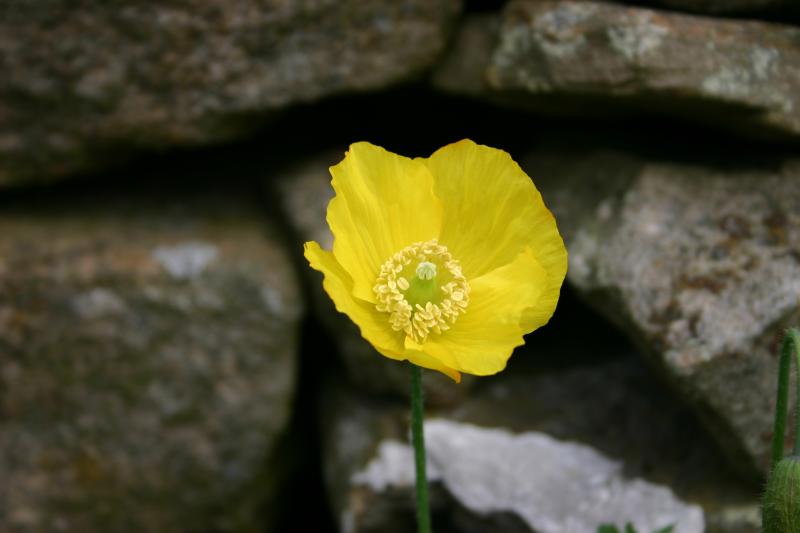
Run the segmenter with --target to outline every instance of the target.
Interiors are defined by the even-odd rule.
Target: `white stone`
[[[582,444],[560,441],[545,434],[535,432],[515,433],[440,419],[427,421],[425,425],[429,480],[440,481],[459,503],[478,515],[506,512],[516,514],[533,530],[543,533],[595,533],[599,525],[607,523],[621,524],[630,522],[640,531],[653,531],[672,524],[679,533],[701,533],[704,529],[704,514],[700,507],[680,501],[668,488],[640,479],[625,478],[621,463],[607,458],[594,449]],[[351,479],[354,484],[367,486],[376,491],[383,491],[390,487],[410,487],[414,484],[413,453],[408,444],[385,440],[380,446],[376,457]]]

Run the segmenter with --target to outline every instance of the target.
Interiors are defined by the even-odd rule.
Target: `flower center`
[[[417,343],[423,343],[431,332],[438,334],[447,329],[454,323],[459,315],[465,312],[469,301],[469,286],[458,261],[453,259],[446,246],[440,244],[435,240],[411,244],[393,255],[383,264],[373,290],[378,300],[376,309],[389,314],[389,323],[394,331],[403,331]]]

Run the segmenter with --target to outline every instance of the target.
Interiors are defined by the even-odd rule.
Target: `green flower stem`
[[[794,352],[797,376],[795,404],[795,432],[793,453],[795,456],[800,455],[800,331],[792,327],[787,331],[782,344],[780,356],[776,407],[772,446],[772,469],[783,457],[783,453],[788,404],[788,391],[792,352]]]
[[[425,452],[423,419],[424,415],[421,376],[421,368],[411,363],[412,384],[411,397],[411,419],[412,439],[415,455],[416,485],[416,506],[418,529],[418,533],[431,533],[431,525],[428,498],[428,487],[426,471],[426,456]]]

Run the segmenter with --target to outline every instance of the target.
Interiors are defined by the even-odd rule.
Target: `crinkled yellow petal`
[[[542,293],[536,306],[529,308],[524,314],[522,324],[524,331],[528,333],[546,324],[554,313],[567,271],[568,263],[568,254],[557,228],[555,219],[549,210],[543,208],[535,212],[531,219],[533,229],[530,236],[529,245],[534,252],[537,262],[543,267],[547,274],[547,281],[543,288]]]
[[[318,243],[312,241],[305,244],[305,255],[312,268],[324,273],[323,287],[333,301],[338,311],[346,314],[360,329],[363,337],[367,340],[383,355],[396,360],[408,360],[416,365],[444,373],[458,383],[462,379],[459,372],[442,364],[439,360],[432,356],[417,350],[404,348],[402,339],[404,334],[390,330],[385,314],[376,311],[374,305],[356,298],[352,294],[352,281],[349,276],[338,263],[332,253],[322,249]]]
[[[536,305],[527,309],[522,318],[522,327],[526,334],[546,324],[552,316],[556,308],[567,269],[567,252],[560,237],[557,233],[546,238],[534,240],[534,246],[538,246],[536,255],[537,261],[547,273],[547,281]]]
[[[359,328],[363,337],[368,341],[383,355],[395,359],[405,359],[405,348],[403,344],[403,335],[392,330],[386,318],[386,314],[378,312],[373,304],[354,297],[352,292],[353,284],[352,278],[342,267],[331,252],[322,249],[317,242],[310,241],[305,244],[304,253],[312,268],[324,274],[323,287],[333,301],[337,310],[347,315]]]
[[[510,262],[527,246],[531,248],[551,279],[549,285],[559,288],[566,272],[566,251],[552,215],[545,206],[540,194],[529,177],[505,151],[477,144],[468,139],[441,148],[424,161],[434,178],[436,195],[441,199],[444,210],[440,240],[461,263],[464,272],[468,279],[473,279]]]
[[[548,273],[538,261],[532,249],[526,247],[516,258],[509,263],[471,281],[470,303],[466,314],[462,315],[451,328],[440,335],[430,337],[418,348],[453,370],[476,375],[490,375],[503,370],[515,347],[523,344],[523,334],[530,332],[523,323],[534,309],[539,313],[552,312],[554,308],[549,301],[542,301],[543,292],[548,282]],[[546,310],[539,310],[539,306],[546,306]]]
[[[361,299],[374,302],[373,288],[381,266],[389,257],[411,243],[439,238],[442,219],[442,207],[433,190],[433,178],[424,163],[392,153],[366,142],[352,144],[343,161],[331,168],[332,182],[336,195],[328,206],[327,219],[334,236],[333,254],[340,265],[351,276],[354,294]]]
[[[407,359],[412,363],[418,366],[438,371],[446,375],[459,384],[461,380],[461,374],[453,368],[445,365],[437,358],[421,351],[412,349],[406,351]]]
[[[408,159],[367,143],[352,144],[343,161],[331,169],[336,196],[328,206],[328,223],[334,235],[333,252],[323,251],[316,242],[307,243],[305,253],[312,267],[324,273],[324,287],[340,312],[347,314],[360,329],[362,334],[382,355],[439,371],[459,382],[461,372],[485,376],[502,370],[515,347],[523,344],[523,335],[546,323],[553,314],[567,267],[567,254],[553,218],[532,182],[507,153],[466,140],[442,148],[427,159]],[[467,310],[448,330],[430,336],[421,345],[391,328],[387,314],[376,311],[373,289],[381,266],[392,255],[412,243],[437,238],[460,263],[472,290]]]

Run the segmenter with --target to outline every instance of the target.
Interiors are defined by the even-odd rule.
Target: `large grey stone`
[[[469,14],[463,18],[456,31],[451,44],[431,75],[431,81],[434,87],[445,91],[472,97],[502,100],[501,96],[492,92],[488,85],[487,73],[497,41],[500,27],[501,17],[499,13],[491,13]]]
[[[544,150],[522,163],[528,172],[539,177],[570,251],[568,282],[611,319],[621,325],[693,404],[732,461],[742,472],[763,473],[768,463],[776,379],[778,341],[784,328],[797,322],[800,291],[800,159],[767,161],[758,166],[735,160],[718,167],[642,159],[619,153],[566,150],[561,152]]]
[[[592,354],[601,360],[592,365],[545,372],[512,366],[505,374],[483,379],[464,403],[454,409],[440,410],[425,423],[435,529],[451,533],[503,532],[594,531],[601,523],[635,522],[644,532],[676,522],[678,531],[702,531],[704,522],[710,532],[754,532],[759,531],[758,489],[736,480],[686,409],[676,405],[634,356],[602,361],[605,348],[597,347]],[[340,388],[329,390],[324,414],[326,474],[330,497],[344,533],[399,532],[413,528],[413,470],[407,436],[407,412],[403,406],[377,404]],[[580,343],[567,343],[567,347],[528,347],[518,356],[533,359],[561,358]]]
[[[389,394],[402,398],[408,398],[410,387],[410,371],[408,365],[387,358],[379,354],[360,334],[358,329],[347,316],[337,312],[332,302],[322,287],[322,275],[308,267],[306,273],[310,285],[313,309],[328,331],[333,337],[350,379],[360,387],[378,394]],[[300,241],[316,240],[325,249],[332,249],[333,236],[326,222],[327,205],[334,193],[328,168],[342,160],[343,151],[317,155],[304,163],[289,170],[277,180],[276,189],[286,216]],[[427,371],[422,379],[428,401],[434,405],[445,405],[455,403],[463,397],[465,391],[473,381],[471,376],[463,375],[461,384],[457,384],[442,374]],[[303,248],[298,244],[296,249],[300,254]],[[308,263],[301,258],[304,265]]]
[[[18,208],[0,208],[0,529],[5,532],[96,531],[260,531],[282,475],[274,456],[277,442],[286,429],[294,388],[299,313],[299,290],[287,258],[273,230],[244,199],[232,196],[174,200],[158,195],[77,198],[73,194],[68,201],[21,202]]]
[[[677,115],[686,119],[734,129],[743,135],[796,139],[800,133],[800,27],[744,20],[725,20],[595,2],[516,0],[506,6],[499,22],[491,15],[474,16],[461,27],[450,50],[433,76],[435,87],[486,99],[507,105],[559,115],[598,116],[627,116],[642,113]]]
[[[5,1],[0,14],[0,173],[0,186],[62,177],[136,150],[216,142],[242,135],[264,121],[264,115],[297,102],[311,101],[330,94],[380,88],[415,75],[433,63],[446,42],[449,25],[459,9],[460,0],[247,0],[236,2],[213,0],[168,1],[151,3],[90,0],[77,5],[67,0],[47,0],[35,2]]]

